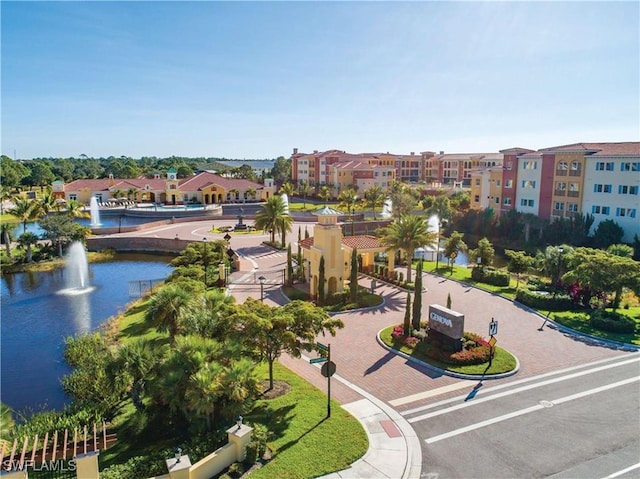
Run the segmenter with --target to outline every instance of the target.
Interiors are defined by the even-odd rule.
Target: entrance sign
[[[310,364],[320,363],[324,363],[328,361],[328,358],[326,357],[319,357],[317,358],[312,358],[309,360]]]
[[[440,333],[453,339],[460,339],[463,337],[464,329],[464,314],[459,313],[444,307],[436,304],[429,305],[429,324],[430,328]]]

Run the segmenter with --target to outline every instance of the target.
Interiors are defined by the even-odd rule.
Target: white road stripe
[[[490,392],[496,391],[515,386],[519,384],[527,383],[548,377],[555,376],[580,369],[584,369],[599,364],[606,363],[621,359],[621,357],[615,357],[597,361],[587,364],[570,367],[562,370],[554,371],[531,377],[498,385],[478,391],[478,395],[481,393],[485,395]],[[458,396],[405,411],[401,415],[409,415],[455,402],[466,399],[466,396]],[[636,361],[640,360],[640,356],[633,352],[636,357],[619,364],[624,365],[631,361]],[[476,395],[474,402],[479,400]],[[585,374],[592,370],[588,370]]]
[[[613,473],[610,475],[605,477],[604,479],[613,479],[633,470],[640,468],[640,463],[633,465],[626,468],[617,472]]]
[[[568,375],[513,389],[500,393],[484,397],[436,411],[418,416],[408,419],[408,423],[413,423],[441,415],[468,407],[522,392],[547,385],[571,379],[620,366],[636,362],[640,359],[639,357],[618,363],[602,366],[585,371],[583,371]],[[406,411],[403,415],[407,415]]]
[[[426,444],[430,444],[474,430],[533,412],[542,409],[546,407],[540,404],[536,405],[516,411],[461,428],[442,434],[425,439]],[[639,376],[589,390],[576,394],[568,396],[551,401],[555,405],[561,404],[573,400],[581,398],[611,389],[626,385],[639,380]]]
[[[464,381],[457,382],[450,385],[403,397],[389,401],[389,404],[395,407],[412,402],[443,394],[476,385],[477,381],[462,380]]]

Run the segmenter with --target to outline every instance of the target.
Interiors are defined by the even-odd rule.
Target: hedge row
[[[510,277],[509,273],[496,270],[488,268],[484,268],[474,267],[471,272],[471,276],[474,281],[481,282],[496,286],[508,286],[510,281]]]
[[[520,288],[516,293],[515,300],[522,304],[538,310],[557,311],[562,311],[572,309],[574,306],[569,295],[563,292],[559,294],[554,295],[547,292],[535,291],[531,291],[526,288]]]

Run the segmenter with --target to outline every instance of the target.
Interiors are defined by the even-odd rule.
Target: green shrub
[[[510,281],[510,277],[508,273],[490,268],[482,268],[474,267],[471,272],[471,277],[474,281],[481,282],[496,286],[508,286]]]
[[[614,312],[609,312],[601,310],[596,310],[590,314],[589,322],[592,327],[599,330],[620,333],[632,334],[635,333],[636,326],[634,320],[624,315]]]
[[[531,291],[526,288],[520,288],[516,293],[515,300],[520,303],[537,310],[560,311],[571,309],[573,306],[570,296],[566,293],[563,292],[559,294],[553,295],[547,292]]]
[[[252,426],[253,430],[251,440],[247,447],[245,463],[249,465],[254,464],[263,457],[267,449],[268,431],[266,426],[262,424],[256,424]]]

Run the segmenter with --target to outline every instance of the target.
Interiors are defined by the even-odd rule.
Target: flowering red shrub
[[[415,337],[407,337],[404,341],[404,345],[412,349],[414,349],[416,345],[420,342],[420,339]]]

